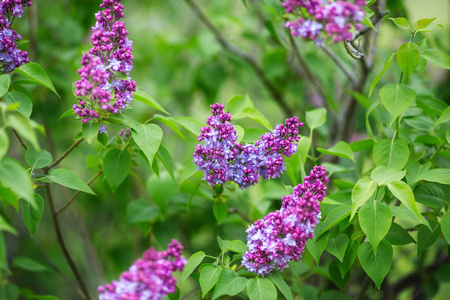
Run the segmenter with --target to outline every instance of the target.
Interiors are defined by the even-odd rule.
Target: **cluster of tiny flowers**
[[[237,143],[237,135],[234,126],[230,123],[231,117],[230,113],[223,112],[224,106],[218,103],[211,106],[212,110],[212,114],[207,121],[208,127],[201,128],[201,133],[198,140],[204,142],[204,144],[198,144],[193,156],[193,162],[197,164],[198,169],[204,173],[204,178],[210,185],[223,184],[228,181],[235,181],[242,189],[248,187],[258,182],[260,177],[267,179],[279,177],[285,169],[283,156],[289,157],[297,151],[297,143],[299,139],[298,127],[303,126],[296,116],[286,120],[285,124],[278,124],[273,131],[265,134],[257,141],[253,144],[243,144]]]
[[[247,245],[249,249],[243,256],[242,264],[249,271],[263,276],[270,273],[275,269],[281,270],[287,267],[289,262],[292,260],[298,261],[304,249],[307,240],[313,238],[313,231],[319,221],[320,215],[320,203],[325,195],[328,180],[325,169],[317,165],[304,180],[304,184],[300,184],[294,188],[294,194],[287,196],[283,196],[283,200],[281,209],[270,213],[261,220],[258,220],[247,229]]]
[[[136,83],[128,75],[133,67],[132,42],[127,38],[128,32],[125,27],[125,23],[119,20],[123,18],[123,5],[119,3],[122,0],[104,0],[100,7],[104,9],[95,14],[97,21],[92,30],[91,40],[93,47],[90,51],[82,56],[81,63],[82,67],[78,71],[81,79],[75,83],[75,93],[79,98],[78,105],[74,104],[73,108],[76,114],[81,117],[83,123],[90,121],[95,118],[100,118],[111,113],[117,114],[127,107],[133,98],[132,92],[136,91]],[[102,133],[106,130],[103,126]]]
[[[180,254],[183,248],[178,241],[172,240],[166,251],[159,252],[152,248],[146,251],[141,258],[135,261],[128,271],[122,273],[119,281],[114,281],[110,284],[98,287],[99,297],[100,300],[156,300],[165,299],[165,296],[176,291],[176,279],[171,275],[175,271],[182,271],[187,262],[185,258]]]
[[[29,62],[28,53],[25,51],[17,48],[17,42],[22,39],[21,35],[15,30],[11,29],[12,21],[16,17],[20,18],[24,12],[23,7],[32,5],[31,1],[23,0],[0,0],[0,63],[3,73],[7,74],[12,72],[13,70],[22,65]]]
[[[292,35],[301,37],[308,40],[313,40],[320,45],[323,41],[320,35],[323,31],[328,37],[332,37],[334,42],[342,41],[353,38],[352,29],[354,28],[359,31],[362,27],[361,23],[364,19],[365,14],[362,7],[365,6],[365,0],[356,0],[353,2],[341,0],[334,1],[330,0],[284,0],[282,5],[291,16],[291,21],[286,21],[286,27],[291,30]]]

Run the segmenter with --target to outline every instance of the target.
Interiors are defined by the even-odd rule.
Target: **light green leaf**
[[[204,126],[204,124],[196,119],[189,117],[175,116],[177,117],[169,117],[168,119],[173,121],[189,131],[195,135],[198,136],[200,135],[200,128]]]
[[[131,132],[134,140],[137,145],[143,152],[148,160],[150,165],[152,165],[155,155],[160,145],[163,135],[163,133],[160,127],[154,124],[140,124],[131,130]]]
[[[21,137],[31,144],[35,149],[40,149],[36,133],[32,125],[29,120],[20,114],[10,114],[8,117],[7,122],[8,120],[9,125],[17,131]]]
[[[19,197],[24,199],[30,203],[32,207],[37,208],[37,204],[35,203],[33,187],[29,174],[27,173],[19,162],[13,159],[9,158],[4,158],[0,163],[0,181],[1,185],[7,188],[12,189],[10,190]]]
[[[26,257],[15,257],[13,260],[12,265],[19,268],[32,272],[40,272],[49,271],[49,269],[44,265],[30,258]]]
[[[174,121],[167,119],[167,117],[157,114],[155,114],[152,119],[160,122],[164,124],[168,127],[179,136],[184,139],[186,140],[186,138],[181,131],[178,126]]]
[[[118,186],[124,181],[128,174],[130,170],[131,164],[131,157],[127,150],[120,150],[115,148],[108,151],[104,158],[103,163],[103,171],[104,175],[110,186],[113,192],[115,192]]]
[[[450,69],[450,56],[438,50],[434,49],[424,49],[426,50],[422,51],[421,56],[425,58],[427,61],[436,66],[442,68],[446,69]]]
[[[353,219],[354,216],[359,207],[360,207],[366,203],[375,192],[377,188],[377,184],[371,180],[366,178],[361,178],[357,183],[354,188],[353,188],[351,197],[352,201],[351,218],[349,219]]]
[[[349,205],[339,205],[339,206],[330,211],[325,219],[321,228],[322,230],[319,232],[316,231],[315,234],[319,236],[338,223],[350,215],[351,211],[351,206]]]
[[[35,202],[37,206],[37,208],[32,207],[29,202],[23,201],[21,201],[23,219],[26,226],[31,235],[31,237],[33,237],[41,220],[42,216],[44,212],[44,201],[42,197],[38,194],[34,194]]]
[[[395,169],[402,170],[406,164],[409,158],[409,150],[408,146],[405,141],[401,140],[394,140],[384,139],[377,142],[374,147],[373,151],[373,155],[375,166],[384,166],[391,169]]]
[[[325,123],[326,119],[326,114],[327,112],[325,108],[319,108],[317,109],[311,110],[306,112],[306,118],[305,116],[307,126],[312,130],[321,126]]]
[[[393,58],[396,54],[397,53],[391,53],[390,56],[388,56],[383,67],[383,68],[379,74],[375,77],[370,86],[369,94],[369,98],[370,97],[375,87],[381,78],[384,73],[387,69],[391,63]]]
[[[252,107],[247,107],[240,113],[240,115],[247,117],[257,122],[269,130],[272,130],[271,124],[270,123],[264,116],[260,111]]]
[[[195,253],[189,258],[187,263],[183,271],[181,276],[180,283],[183,283],[192,273],[196,268],[203,260],[206,255],[203,251],[199,251]]]
[[[229,112],[230,113],[232,117],[239,115],[245,108],[249,107],[253,107],[253,104],[251,100],[248,95],[244,96],[236,96],[230,99],[225,106],[225,111]]]
[[[326,250],[331,254],[335,256],[339,261],[343,262],[344,257],[347,247],[349,240],[348,236],[345,234],[339,234],[339,235],[331,239],[329,239],[327,245]]]
[[[416,96],[416,92],[414,90],[403,84],[397,84],[390,84],[386,85],[381,89],[379,94],[381,101],[390,114],[390,125],[408,108],[412,105]]]
[[[317,265],[319,265],[320,258],[327,245],[329,236],[329,231],[327,231],[323,234],[319,236],[319,232],[321,232],[322,231],[318,228],[322,226],[321,224],[323,223],[319,223],[316,228],[316,231],[313,239],[309,239],[306,244],[306,246],[308,250],[313,257],[316,262]]]
[[[144,200],[135,200],[128,203],[126,210],[126,222],[130,224],[135,223],[146,222],[155,220],[159,215],[159,209],[157,206],[153,205],[148,201]]]
[[[419,228],[417,235],[417,256],[421,255],[427,248],[434,244],[439,237],[441,233],[441,228],[439,223],[435,221],[431,220],[429,222],[431,227],[431,231],[427,226],[423,225],[420,225]]]
[[[380,290],[381,284],[385,277],[388,273],[392,264],[393,258],[393,250],[391,244],[385,240],[380,242],[380,243],[377,249],[377,254],[374,253],[371,246],[369,242],[365,242],[361,244],[358,250],[358,256],[362,267],[369,277],[374,281],[377,288]]]
[[[240,143],[242,140],[245,134],[245,131],[243,127],[239,125],[234,125],[236,132],[237,138],[236,143]]]
[[[5,95],[9,88],[10,84],[10,75],[8,74],[4,74],[0,75],[0,97],[4,97],[2,96]]]
[[[390,208],[393,216],[397,218],[403,218],[414,222],[414,224],[423,224],[426,226],[431,230],[430,224],[428,222],[421,214],[420,217],[419,217],[412,212],[411,210],[404,206],[395,206]]]
[[[175,183],[175,177],[173,171],[173,163],[172,158],[169,152],[164,146],[160,145],[156,154],[156,156],[162,163],[170,176]]]
[[[415,31],[418,32],[422,31],[423,32],[429,31],[436,27],[438,25],[431,25],[431,23],[437,18],[433,18],[429,19],[421,19],[417,21],[414,25]]]
[[[303,137],[305,136],[301,137],[297,147],[298,149],[298,153],[300,157],[301,162],[304,164],[306,163],[308,153],[310,149],[311,143],[311,139],[308,137]]]
[[[355,161],[354,156],[354,154],[350,146],[350,145],[343,141],[339,141],[339,142],[329,149],[317,148],[317,152],[318,151],[324,154],[332,155],[350,159],[350,160]]]
[[[228,243],[225,249],[236,253],[243,254],[247,251],[248,251],[248,248],[246,244],[240,240],[233,240]]]
[[[206,298],[207,293],[215,286],[222,271],[223,267],[217,267],[210,265],[201,269],[199,278],[199,282],[201,289],[203,298]]]
[[[416,206],[414,195],[411,189],[408,184],[402,181],[396,180],[387,184],[387,186],[393,195],[399,200],[410,210],[420,219],[420,214]]]
[[[407,19],[403,18],[404,17],[400,17],[398,18],[389,18],[390,20],[394,22],[395,25],[399,28],[403,30],[412,31],[412,29],[408,23]]]
[[[97,139],[97,136],[99,132],[99,123],[92,121],[81,124],[83,125],[82,126],[82,131],[85,138],[88,143],[91,144],[92,142],[93,141]]]
[[[359,219],[361,228],[366,235],[372,245],[372,249],[376,256],[378,245],[382,239],[386,236],[390,228],[392,220],[392,214],[389,207],[385,204],[381,202],[375,201],[371,201],[362,206],[359,215]]]
[[[409,161],[405,167],[406,169],[406,179],[407,183],[411,186],[420,180],[421,176],[427,172],[431,166],[431,162],[428,162],[423,165],[415,161]]]
[[[391,182],[395,180],[400,180],[405,176],[406,172],[407,171],[399,171],[396,169],[391,169],[384,166],[378,166],[378,167],[374,169],[371,173],[371,179],[376,182],[380,186],[384,185]]]
[[[410,75],[411,75],[418,65],[420,60],[420,49],[416,44],[412,42],[408,42],[401,45],[397,53],[397,62],[405,77],[407,85],[409,82]]]
[[[192,163],[188,163],[184,168],[181,175],[179,183],[180,185],[185,181],[195,174],[199,172],[195,163],[191,162]]]
[[[277,299],[277,291],[273,283],[269,279],[265,278],[255,277],[257,278],[252,278],[247,281],[247,292],[249,296],[250,300],[270,300]]]
[[[5,231],[15,235],[17,235],[17,231],[8,223],[2,215],[0,215],[0,232],[3,231]]]
[[[8,264],[7,259],[6,246],[5,239],[2,233],[0,231],[0,270],[5,270],[8,275],[11,275],[11,270],[10,272]]]
[[[293,300],[292,292],[291,291],[289,287],[281,275],[279,271],[273,271],[272,274],[268,275],[267,278],[271,280],[287,300]]]
[[[450,169],[448,168],[435,168],[437,169],[433,169],[429,170],[423,174],[419,177],[419,180],[423,180],[427,181],[440,183],[442,184],[449,185],[450,183]]]
[[[247,283],[247,279],[243,277],[239,277],[237,273],[229,268],[224,268],[221,273],[218,280],[212,299],[213,300],[225,295],[233,296],[241,292],[245,288]]]
[[[434,129],[437,126],[443,123],[448,123],[450,120],[450,106],[448,106],[442,113],[438,120],[435,123],[431,129],[430,127],[430,130]]]
[[[31,98],[26,94],[16,90],[10,92],[6,92],[3,97],[4,100],[6,104],[10,105],[15,103],[19,103],[19,107],[17,109],[18,112],[28,119],[30,118],[32,112],[33,106]]]
[[[37,150],[31,147],[30,147],[26,150],[25,155],[25,160],[29,166],[33,169],[39,169],[47,166],[52,163],[53,160],[51,155],[48,151],[44,150]]]
[[[29,62],[29,63],[23,65],[18,68],[15,69],[15,72],[19,73],[29,78],[33,81],[45,87],[46,87],[52,91],[59,97],[59,96],[54,87],[48,76],[42,67],[38,64],[33,62]]]
[[[8,151],[9,147],[9,138],[6,132],[3,128],[0,128],[0,161],[1,161]]]
[[[88,185],[75,174],[71,171],[67,169],[59,168],[51,171],[49,177],[48,175],[48,179],[56,183],[69,188],[77,190],[94,195],[96,195]]]
[[[228,212],[228,208],[226,203],[224,202],[214,202],[213,207],[213,213],[216,219],[219,224],[227,217]]]
[[[450,244],[450,211],[449,209],[441,218],[441,228],[443,235],[447,241],[448,244]]]
[[[167,114],[169,114],[155,99],[148,94],[140,90],[138,90],[134,92],[134,96],[133,98],[149,106],[154,108]]]

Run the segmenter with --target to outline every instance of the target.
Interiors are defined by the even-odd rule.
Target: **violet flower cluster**
[[[166,295],[176,291],[176,279],[171,275],[175,271],[182,271],[187,262],[185,258],[181,256],[182,246],[178,241],[172,240],[166,251],[159,252],[152,248],[146,251],[141,258],[135,261],[128,271],[123,272],[120,276],[119,281],[113,281],[112,284],[108,284],[98,287],[99,295],[99,300],[157,300],[164,299]]]
[[[23,0],[1,0],[0,3],[0,67],[2,68],[2,72],[6,74],[10,73],[20,66],[29,62],[28,54],[26,51],[18,49],[18,43],[22,38],[20,34],[18,34],[16,30],[12,29],[12,22],[16,17],[20,18],[24,12],[22,7],[31,6],[31,1]]]
[[[210,185],[223,184],[228,181],[235,181],[242,189],[253,185],[258,182],[260,177],[267,179],[279,177],[285,169],[285,165],[283,156],[289,157],[297,151],[297,143],[299,139],[298,127],[303,126],[296,116],[286,120],[284,124],[278,124],[272,132],[266,133],[260,137],[260,139],[253,144],[241,144],[236,142],[238,138],[234,126],[230,123],[231,117],[229,112],[223,112],[224,106],[218,103],[211,106],[212,110],[212,114],[207,121],[208,127],[201,128],[201,133],[197,140],[205,142],[202,144],[198,144],[193,156],[193,162],[197,164],[198,169],[204,173],[204,178]]]
[[[362,29],[361,23],[364,19],[365,15],[363,8],[365,5],[365,0],[355,0],[354,2],[341,0],[334,1],[330,0],[284,0],[282,4],[286,12],[290,14],[289,21],[286,22],[286,27],[290,29],[292,35],[301,37],[307,40],[314,40],[318,45],[322,44],[323,40],[320,36],[323,32],[327,37],[332,37],[334,42],[353,39],[353,28],[358,31]]]
[[[304,177],[304,184],[300,184],[295,187],[293,195],[283,196],[281,209],[270,213],[261,220],[258,220],[247,229],[247,245],[249,249],[243,256],[242,264],[249,271],[263,276],[270,273],[275,269],[281,270],[287,267],[289,262],[292,260],[298,261],[302,254],[307,240],[313,238],[313,231],[319,221],[320,215],[320,203],[325,195],[328,180],[325,169],[320,166],[315,166],[308,176]]]
[[[104,0],[100,7],[104,9],[95,14],[97,21],[92,30],[91,40],[93,47],[90,51],[82,56],[81,63],[82,67],[77,71],[80,75],[81,79],[75,83],[75,93],[78,97],[79,103],[73,105],[73,109],[78,116],[82,118],[83,123],[90,121],[95,118],[100,120],[105,116],[111,113],[117,114],[127,107],[133,98],[133,92],[136,91],[136,83],[128,75],[133,67],[132,42],[127,38],[128,32],[125,27],[125,23],[119,20],[124,18],[123,9],[123,5],[119,3],[122,0]],[[106,128],[102,127],[100,132],[106,132]]]

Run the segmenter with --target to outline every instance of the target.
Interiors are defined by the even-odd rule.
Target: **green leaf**
[[[321,296],[320,300],[350,300],[353,298],[351,298],[343,292],[340,292],[336,290],[326,290]],[[307,299],[309,298],[304,298]]]
[[[99,132],[99,123],[92,121],[81,124],[83,125],[82,126],[82,131],[85,138],[88,143],[90,144],[95,140],[97,139],[97,136]]]
[[[359,219],[361,228],[366,235],[372,245],[372,249],[376,256],[378,245],[388,232],[390,228],[392,220],[392,214],[390,208],[385,204],[381,202],[375,201],[371,201],[362,206],[359,215]]]
[[[381,284],[385,277],[388,273],[392,264],[393,258],[393,250],[391,244],[383,239],[380,243],[377,249],[377,254],[374,253],[371,246],[369,242],[365,242],[361,244],[358,250],[358,256],[362,267],[367,274],[374,282],[377,288],[380,289]]]
[[[47,166],[51,164],[53,160],[51,155],[48,151],[44,150],[37,150],[31,147],[30,147],[26,150],[25,155],[25,160],[28,165],[33,169],[39,169]]]
[[[180,185],[185,181],[191,177],[195,174],[199,172],[195,163],[191,162],[192,163],[188,163],[184,168],[181,175],[179,183]]]
[[[411,236],[405,229],[396,223],[392,223],[388,233],[387,234],[385,238],[385,239],[393,245],[404,245],[412,243],[415,243],[414,239]]]
[[[33,187],[29,174],[27,173],[19,162],[10,158],[6,158],[0,161],[0,181],[1,185],[7,188],[12,189],[10,190],[19,197],[24,199],[30,203],[34,208],[37,208],[37,204],[35,203]]]
[[[317,148],[317,152],[318,151],[324,154],[332,155],[336,156],[351,159],[349,160],[355,161],[354,156],[354,154],[350,146],[350,145],[343,141],[339,141],[339,142],[329,149]]]
[[[6,104],[10,105],[15,103],[19,103],[19,107],[17,109],[18,112],[28,119],[30,118],[32,112],[33,106],[31,98],[26,94],[16,90],[10,92],[6,92],[3,97],[4,100]]]
[[[225,249],[236,253],[243,254],[247,251],[248,251],[248,248],[246,244],[240,240],[233,240],[228,243]]]
[[[450,211],[449,209],[441,218],[441,228],[443,235],[447,241],[448,244],[450,244]]]
[[[133,138],[138,147],[142,150],[149,162],[150,166],[151,166],[154,159],[156,153],[160,145],[163,135],[163,133],[160,127],[154,124],[140,124],[131,130]]]
[[[448,106],[442,113],[438,120],[435,123],[431,129],[430,127],[430,130],[434,129],[437,126],[443,123],[448,123],[450,120],[450,106]]]
[[[421,19],[417,21],[414,25],[415,30],[416,32],[425,31],[429,31],[430,28],[430,30],[433,29],[429,27],[437,27],[430,24],[437,18],[432,18],[430,19]]]
[[[390,208],[393,216],[397,218],[403,218],[420,224],[421,223],[428,227],[431,231],[431,228],[427,220],[421,215],[419,217],[406,207],[402,206],[395,206]]]
[[[333,238],[328,240],[327,246],[326,249],[329,253],[333,255],[342,262],[346,251],[349,240],[348,236],[345,234],[339,234],[339,235]]]
[[[247,117],[257,122],[269,130],[272,130],[271,124],[270,123],[264,116],[260,111],[252,107],[247,107],[238,115],[241,115]]]
[[[235,116],[239,115],[244,109],[249,107],[253,107],[253,104],[248,95],[244,95],[246,96],[236,96],[230,99],[225,106],[225,111],[229,112],[233,118],[234,115]]]
[[[59,96],[54,87],[48,76],[42,67],[38,64],[33,62],[29,62],[29,63],[23,65],[18,68],[15,69],[15,72],[19,73],[29,78],[34,82],[39,84],[49,89],[53,92],[59,97]]]
[[[367,140],[362,140],[351,143],[350,146],[352,150],[352,152],[358,152],[363,150],[372,149],[375,143],[374,142],[372,139],[365,139]]]
[[[342,278],[341,273],[338,266],[337,262],[339,261],[335,260],[330,263],[328,270],[329,276],[331,280],[340,290],[343,290],[350,278],[350,273],[348,273],[343,277]]]
[[[293,300],[292,292],[291,291],[289,287],[281,275],[279,271],[273,271],[272,274],[268,275],[267,278],[273,282],[278,289],[284,296],[287,300]]]
[[[397,62],[400,68],[404,74],[407,85],[409,82],[410,75],[411,75],[418,65],[420,60],[420,49],[416,44],[412,42],[408,42],[401,45],[397,53]]]
[[[381,101],[390,114],[390,125],[408,108],[412,105],[416,96],[416,92],[414,90],[403,84],[397,84],[390,84],[386,85],[381,89],[379,93]]]
[[[126,210],[126,216],[125,218],[127,223],[131,224],[135,223],[152,221],[156,219],[159,215],[159,209],[157,206],[153,205],[148,201],[144,200],[135,200],[128,203]]]
[[[416,206],[414,195],[411,189],[408,184],[402,181],[396,180],[387,184],[387,186],[393,195],[399,200],[411,211],[420,219],[420,214]]]
[[[75,115],[74,109],[70,109],[66,111],[60,116],[59,120],[61,120],[65,118],[70,116]]]
[[[414,194],[416,201],[436,210],[439,211],[443,208],[444,203],[443,202],[444,197],[444,193],[442,189],[437,185],[433,183],[422,183],[417,186],[414,190]]]
[[[153,200],[158,206],[160,210],[163,215],[165,214],[167,205],[172,199],[177,189],[176,184],[170,177],[165,174],[161,174],[159,178],[156,176],[151,176],[147,181],[147,189],[151,196]],[[156,165],[158,164],[153,164]]]
[[[116,149],[115,148],[108,151],[104,158],[103,163],[103,171],[104,175],[110,186],[113,192],[115,192],[118,186],[124,181],[128,174],[130,170],[131,164],[131,157],[128,151]]]
[[[306,118],[305,116],[306,122],[308,127],[312,130],[321,126],[325,123],[326,119],[326,114],[327,112],[325,108],[320,108],[312,110],[306,112]]]
[[[357,183],[354,188],[353,188],[351,197],[352,201],[351,217],[350,220],[353,219],[354,216],[359,207],[360,207],[366,203],[375,192],[377,188],[377,184],[371,180],[366,178],[361,178]]]
[[[34,194],[35,202],[37,207],[35,208],[31,206],[29,202],[23,201],[21,202],[22,212],[23,219],[26,226],[31,235],[31,237],[33,237],[35,233],[43,215],[44,211],[44,201],[42,197],[38,194]]]
[[[0,232],[3,231],[5,231],[15,235],[17,235],[17,231],[11,226],[9,222],[5,220],[5,219],[1,214],[0,216]]]
[[[234,271],[228,268],[224,268],[221,273],[218,280],[212,299],[213,300],[225,295],[233,296],[243,291],[247,283],[247,279],[243,277],[239,277],[239,275]]]
[[[0,231],[0,270],[4,270],[9,274],[7,275],[11,275],[11,272],[10,272],[7,260],[6,246],[4,237],[2,233]]]
[[[407,183],[411,186],[417,182],[419,181],[421,176],[426,173],[431,166],[431,162],[428,162],[423,165],[415,161],[410,161],[406,166],[406,179]]]
[[[396,54],[397,53],[391,53],[390,56],[388,56],[383,67],[383,68],[379,74],[375,77],[370,86],[369,97],[371,96],[374,89],[377,84],[381,78],[384,73],[387,69],[391,63],[393,58]]]
[[[395,25],[399,28],[403,30],[412,31],[412,30],[409,24],[408,23],[407,19],[403,18],[404,17],[401,17],[397,18],[389,18],[390,20],[394,22]]]
[[[178,126],[174,121],[168,119],[164,116],[156,114],[153,116],[153,120],[156,120],[164,124],[168,127],[179,136],[184,139],[186,140],[186,138],[181,131]]]
[[[155,99],[146,93],[140,90],[138,90],[134,92],[134,96],[133,98],[151,107],[163,112],[167,114],[169,114]]]
[[[342,263],[338,261],[337,260],[337,265],[341,274],[341,277],[345,277],[345,276],[350,269],[354,262],[357,256],[357,252],[359,247],[359,241],[357,240],[350,240],[349,245],[345,253],[344,259]]]
[[[188,261],[183,271],[181,276],[180,283],[183,283],[192,273],[195,269],[203,260],[206,255],[203,251],[199,251],[191,255],[191,256],[188,260]]]
[[[96,195],[88,185],[75,174],[71,171],[67,169],[59,168],[51,171],[49,177],[48,175],[48,179],[56,183],[69,188],[77,190],[94,195]]]
[[[421,56],[424,57],[427,61],[436,66],[442,68],[446,69],[450,69],[450,56],[438,50],[434,49],[424,49],[426,50],[422,51]]]
[[[319,266],[320,258],[327,245],[329,236],[329,231],[328,231],[323,234],[319,236],[319,229],[322,225],[321,224],[323,223],[319,223],[316,228],[316,234],[315,234],[313,239],[309,239],[306,244],[306,246],[308,250],[313,257],[316,262],[317,266],[318,264]]]
[[[380,186],[384,185],[391,182],[395,180],[400,180],[405,176],[406,172],[407,171],[399,171],[396,169],[391,169],[384,166],[380,166],[376,168],[371,172],[371,179],[376,182]]]
[[[449,185],[450,183],[450,169],[448,168],[435,168],[437,169],[433,169],[429,170],[423,174],[419,177],[419,180],[423,180],[427,181],[440,183],[442,184]]]
[[[175,177],[173,171],[173,163],[172,158],[169,152],[164,146],[160,145],[156,154],[156,156],[162,163],[170,176],[175,183]]]
[[[277,299],[277,291],[273,283],[269,279],[265,278],[255,277],[257,278],[252,278],[247,281],[247,292],[250,300],[268,300]]]
[[[301,138],[298,144],[298,153],[300,157],[301,162],[304,164],[305,164],[307,160],[307,156],[311,145],[311,139],[308,137],[301,137]]]
[[[319,232],[315,232],[318,236],[322,235],[322,234],[335,225],[350,215],[351,211],[351,206],[349,205],[339,205],[339,206],[335,208],[329,212],[326,218],[323,222],[322,228],[324,228]]]
[[[10,114],[7,120],[10,126],[16,130],[23,139],[32,144],[33,147],[37,149],[41,149],[40,148],[36,134],[36,133],[32,125],[29,120],[20,114]]]
[[[0,97],[3,97],[9,89],[10,83],[10,75],[8,74],[2,74],[4,75],[0,75]]]
[[[176,116],[178,117],[173,117],[167,118],[175,122],[181,126],[195,135],[198,136],[200,135],[200,128],[204,126],[204,124],[196,119],[195,119],[191,117],[186,117]]]
[[[9,206],[10,205],[14,207],[17,212],[19,209],[19,197],[8,188],[4,187],[0,185],[0,201],[1,199],[3,205],[5,208]],[[0,206],[1,208],[1,204]]]
[[[0,128],[0,162],[7,153],[9,148],[9,138],[6,132],[3,128]]]
[[[213,212],[216,219],[219,224],[227,217],[228,212],[228,208],[226,203],[222,202],[214,202],[213,207]]]
[[[417,237],[417,256],[419,256],[438,239],[441,233],[441,228],[438,222],[431,220],[429,222],[431,227],[431,231],[427,226],[423,225],[420,225],[418,230]]]
[[[13,260],[12,265],[19,268],[32,272],[40,272],[49,271],[49,269],[45,266],[38,262],[30,258],[26,257],[15,257]]]
[[[373,151],[373,155],[375,166],[384,166],[391,169],[395,169],[402,170],[406,164],[409,158],[409,150],[408,146],[405,141],[401,140],[394,140],[384,139],[377,142],[374,147]]]
[[[215,286],[217,282],[222,271],[223,267],[217,267],[210,265],[201,269],[199,278],[199,282],[201,289],[203,298],[206,298],[207,293]]]

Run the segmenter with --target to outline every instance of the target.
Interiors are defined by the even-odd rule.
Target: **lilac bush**
[[[269,274],[275,269],[281,270],[287,267],[291,260],[299,261],[307,240],[313,238],[314,229],[319,221],[320,215],[320,203],[325,195],[328,180],[325,169],[321,166],[317,166],[312,169],[309,176],[304,177],[304,184],[300,184],[295,187],[293,195],[283,196],[281,209],[270,213],[261,220],[258,220],[247,229],[247,245],[249,249],[244,255],[242,263],[249,272],[253,272],[263,276]]]
[[[75,93],[78,97],[79,103],[73,105],[73,109],[78,116],[82,118],[83,123],[96,119],[100,120],[111,113],[117,114],[128,107],[133,97],[133,92],[136,91],[136,83],[128,76],[133,67],[132,42],[127,38],[128,32],[125,27],[125,23],[119,20],[124,18],[123,9],[123,5],[119,3],[122,0],[104,0],[100,7],[104,9],[96,13],[97,22],[92,29],[91,41],[93,48],[83,55],[81,62],[82,67],[77,71],[80,75],[81,79],[75,83]],[[106,128],[100,127],[101,132],[106,132]]]

